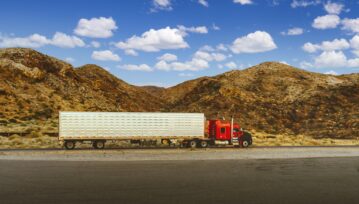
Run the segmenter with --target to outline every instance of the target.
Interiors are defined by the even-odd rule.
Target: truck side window
[[[221,133],[225,133],[225,128],[223,126],[221,129]]]
[[[233,131],[234,132],[239,132],[239,129],[238,128],[234,128]]]

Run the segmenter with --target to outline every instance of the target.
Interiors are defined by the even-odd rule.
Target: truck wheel
[[[189,140],[188,146],[191,148],[196,148],[197,146],[197,141],[193,140],[191,140],[190,142]]]
[[[199,144],[201,148],[207,148],[208,146],[208,142],[204,140],[200,141],[200,144]]]
[[[248,140],[242,140],[241,143],[241,147],[247,148],[247,146],[248,148],[250,144]]]
[[[105,147],[105,141],[98,140],[100,141],[94,141],[93,143],[93,147],[96,149],[104,149]]]
[[[75,141],[65,141],[64,145],[67,150],[71,150],[75,148]]]

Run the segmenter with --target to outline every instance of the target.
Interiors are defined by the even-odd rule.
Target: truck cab
[[[252,144],[252,138],[250,133],[243,131],[239,124],[228,121],[222,120],[208,120],[207,125],[208,138],[212,141],[213,141],[213,144],[224,144],[224,145],[228,144],[239,145],[243,147],[247,147]],[[233,123],[233,129],[232,127],[231,123],[232,125]]]

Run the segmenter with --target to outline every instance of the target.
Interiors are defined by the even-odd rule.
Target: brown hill
[[[78,68],[74,68],[69,64],[63,61],[53,58],[30,49],[10,48],[12,49],[0,49],[0,117],[4,120],[16,122],[27,121],[31,119],[39,119],[56,118],[59,110],[106,111],[154,111],[160,109],[161,101],[143,90],[139,89],[120,80],[101,68],[95,65],[88,65]]]
[[[359,136],[359,74],[336,76],[312,73],[283,64],[274,62],[267,62],[241,71],[235,70],[213,77],[204,77],[186,82],[170,88],[165,91],[162,96],[168,103],[167,107],[173,111],[182,111],[205,112],[208,117],[227,116],[234,115],[245,127],[272,133],[285,132],[295,134],[302,133],[320,137],[354,137]]]
[[[286,65],[273,62],[264,63],[241,71],[236,70],[212,77],[203,77],[182,83],[176,86],[165,89],[151,86],[139,87],[127,84],[96,65],[88,65],[78,68],[73,68],[70,64],[29,49],[12,48],[0,50],[0,122],[27,124],[31,120],[42,121],[57,119],[58,110],[100,111],[157,111],[204,112],[208,118],[234,115],[244,127],[272,133],[287,133],[296,134],[301,133],[319,137],[359,137],[359,74],[337,76],[327,75],[309,72]]]

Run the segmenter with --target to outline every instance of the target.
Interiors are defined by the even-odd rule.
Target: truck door
[[[222,140],[225,140],[226,138],[227,128],[225,127],[221,127],[220,130],[220,134],[219,138]]]

